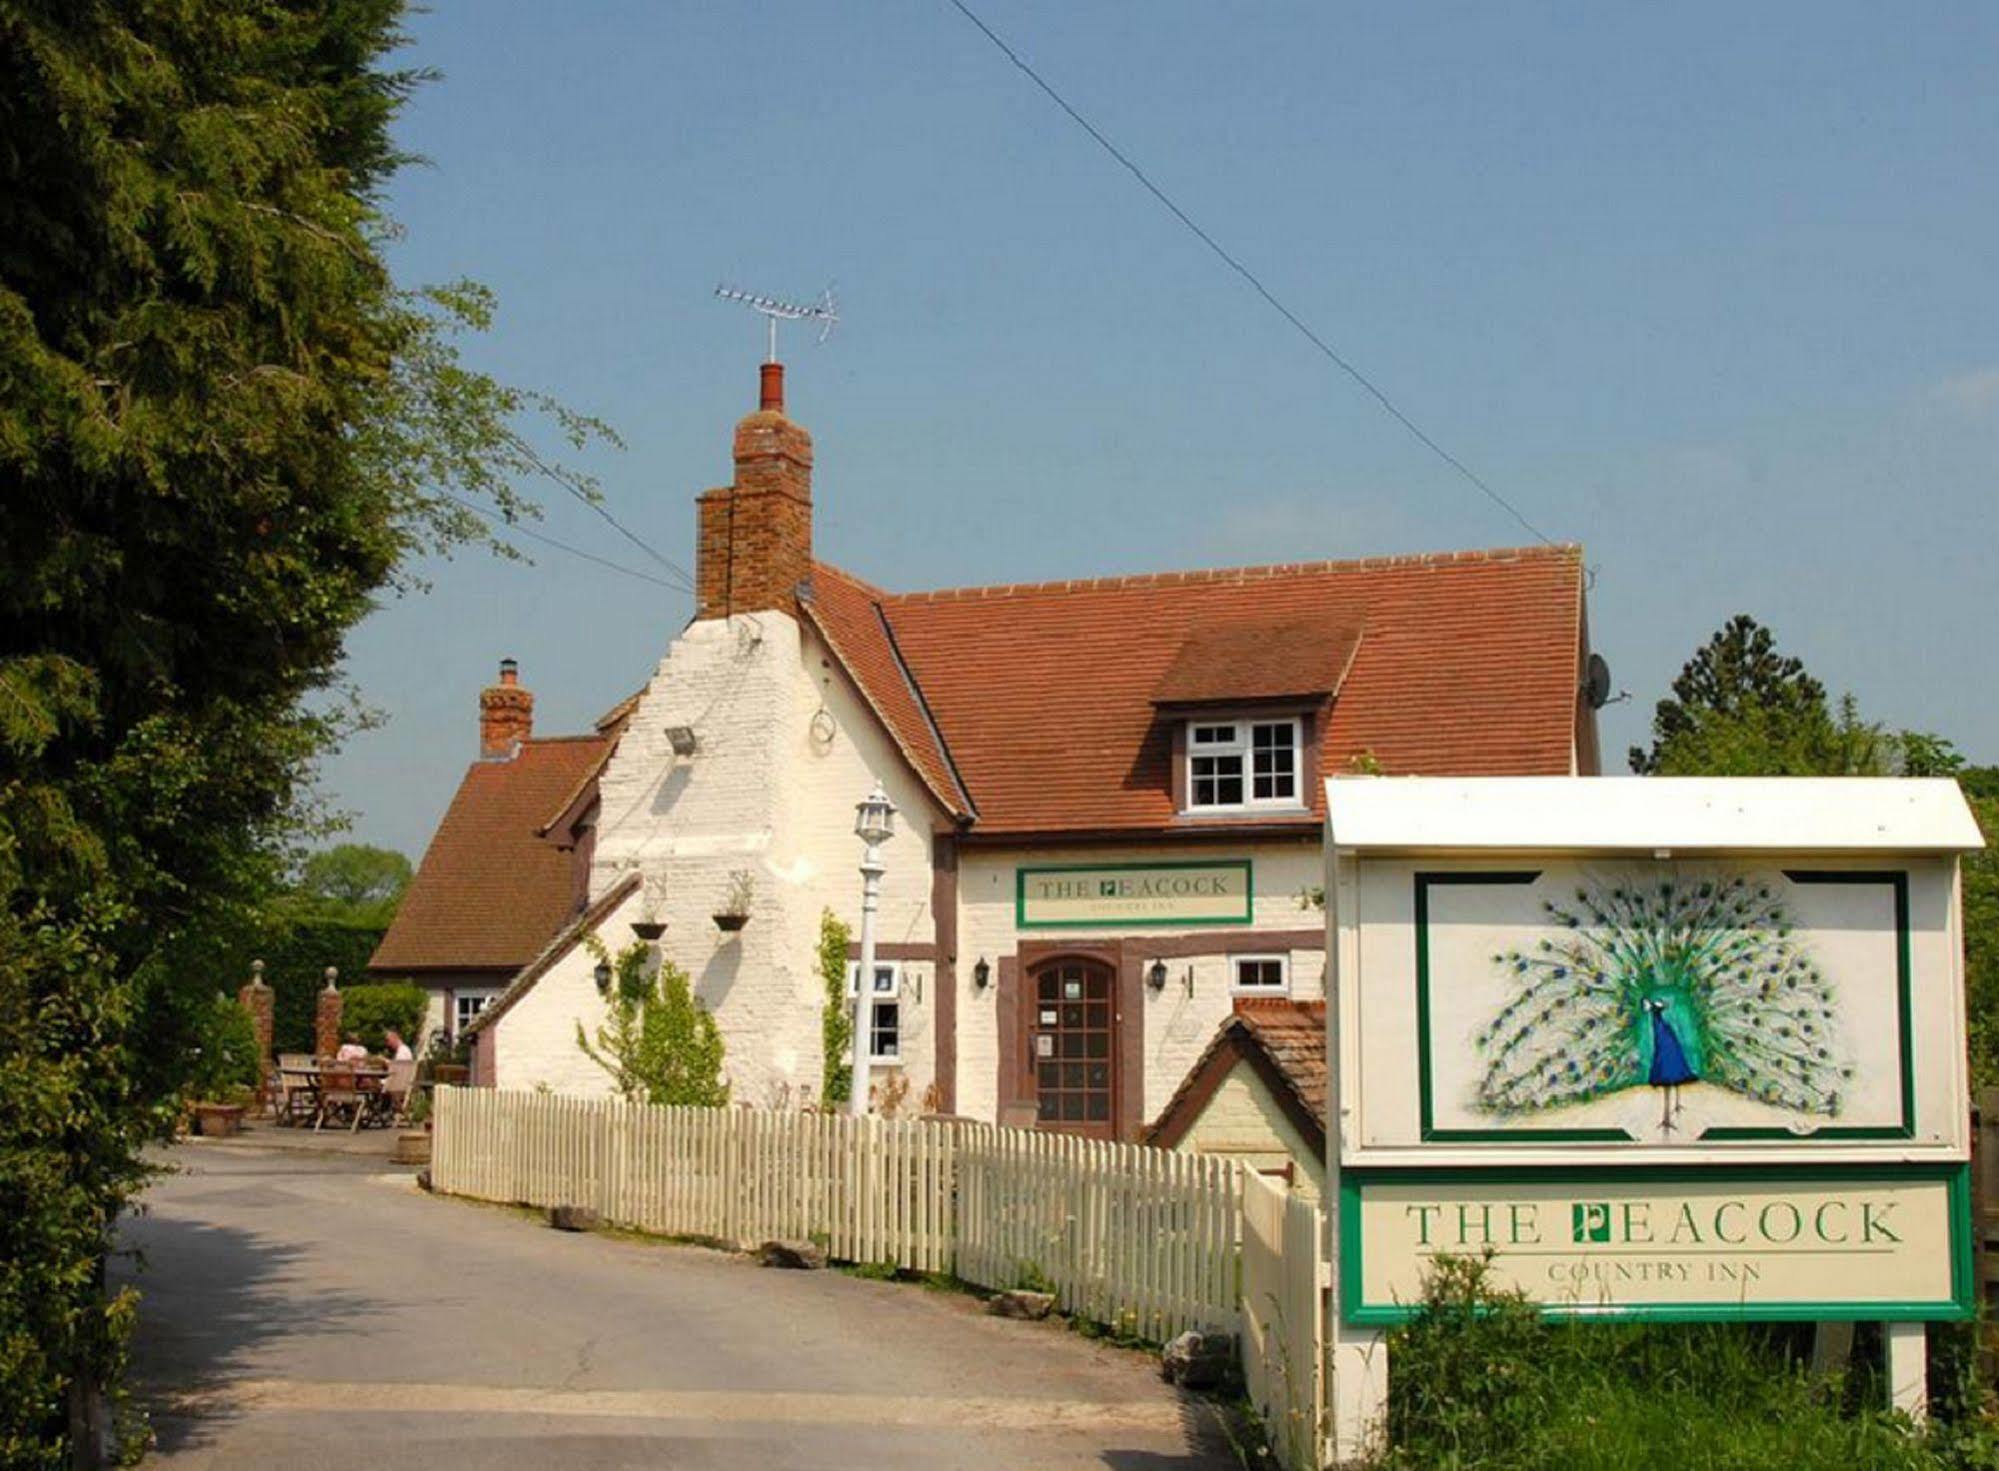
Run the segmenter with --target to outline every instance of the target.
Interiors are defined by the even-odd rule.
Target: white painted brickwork
[[[1216,1090],[1176,1147],[1196,1153],[1229,1157],[1258,1172],[1273,1172],[1294,1165],[1293,1188],[1315,1202],[1323,1195],[1324,1159],[1310,1148],[1259,1076],[1239,1062]]]
[[[642,908],[667,925],[663,953],[686,970],[723,1030],[735,1100],[760,1105],[794,1105],[818,1099],[821,1080],[821,983],[815,966],[821,912],[829,907],[858,932],[861,848],[852,831],[854,805],[880,778],[900,812],[897,835],[886,847],[879,940],[930,942],[930,841],[935,807],[815,637],[784,613],[768,612],[691,624],[660,663],[600,781],[601,808],[590,891],[595,899],[636,869],[646,880],[642,905],[605,930],[613,949],[630,942],[628,923]],[[906,968],[902,1007],[903,1065],[913,1108],[933,1077],[934,968],[916,964]],[[524,1073],[506,1067],[512,1015],[501,1021],[502,1085],[528,1088],[556,1069],[558,1044],[546,1036],[520,1052],[537,1061]],[[734,871],[750,872],[754,889],[749,924],[733,935],[713,923]],[[692,757],[675,758],[666,731],[689,725],[699,743]]]
[[[1015,953],[1016,941],[1130,937],[1146,933],[1125,925],[1093,929],[1016,931],[1016,868],[1082,862],[1105,865],[1185,860],[1192,856],[1186,846],[1156,844],[1114,849],[1057,848],[967,851],[961,867],[959,966],[968,979],[975,960]],[[1168,960],[1169,981],[1161,993],[1145,988],[1144,1122],[1155,1119],[1232,1007],[1227,960],[1215,956]],[[1323,858],[1316,841],[1201,847],[1198,856],[1253,860],[1252,928],[1297,931],[1323,923],[1321,911],[1300,909],[1299,894],[1321,882]],[[997,1115],[997,1062],[996,985],[979,994],[967,981],[961,991],[958,1033],[958,1111],[985,1120]],[[1291,951],[1292,997],[1309,1000],[1323,999],[1324,948]],[[1194,995],[1188,998],[1183,977],[1191,964],[1195,971]]]

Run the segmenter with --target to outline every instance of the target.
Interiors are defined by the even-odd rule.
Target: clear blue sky
[[[1974,758],[1999,761],[1999,648],[1992,593],[1999,458],[1999,6],[1964,4],[1239,5],[978,0],[984,18],[1328,338],[1553,537],[1586,545],[1594,640],[1633,699],[1604,713],[1616,765],[1680,663],[1729,614],[1748,610],[1870,715],[1951,735]],[[415,21],[410,60],[444,73],[406,112],[400,138],[430,161],[396,182],[397,272],[409,284],[469,274],[497,289],[502,315],[474,361],[612,421],[628,448],[589,456],[615,512],[670,559],[692,565],[693,495],[729,478],[729,431],[752,405],[761,320],[711,299],[717,280],[806,298],[836,280],[846,323],[827,345],[789,345],[791,411],[815,433],[819,554],[894,588],[1520,543],[1526,533],[1421,447],[1259,301],[941,0],[727,5],[443,0]],[[388,720],[327,763],[322,786],[364,839],[419,853],[474,747],[475,695],[503,654],[520,658],[542,732],[572,731],[641,683],[691,612],[687,597],[537,549],[533,568],[470,553],[427,567],[428,593],[388,601],[351,638],[350,676]],[[638,567],[645,556],[551,488],[547,532]]]

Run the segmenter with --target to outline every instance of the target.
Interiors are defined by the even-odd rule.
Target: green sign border
[[[1942,1181],[1948,1186],[1951,1297],[1946,1301],[1850,1302],[1834,1300],[1757,1305],[1733,1302],[1614,1306],[1543,1306],[1546,1316],[1664,1322],[1728,1321],[1961,1321],[1976,1315],[1970,1172],[1969,1163],[1898,1165],[1805,1163],[1775,1168],[1725,1165],[1524,1167],[1503,1166],[1343,1168],[1340,1178],[1339,1280],[1342,1321],[1359,1327],[1395,1326],[1412,1320],[1416,1309],[1402,1303],[1363,1303],[1360,1211],[1363,1193],[1370,1184],[1474,1184],[1703,1181],[1709,1183],[1734,1181],[1764,1187],[1789,1179],[1809,1183],[1858,1180],[1891,1183]]]
[[[1633,1143],[1627,1132],[1617,1128],[1477,1129],[1437,1128],[1434,1121],[1429,941],[1429,888],[1481,884],[1525,885],[1540,879],[1542,870],[1417,871],[1413,876],[1416,1004],[1418,1039],[1419,1138],[1425,1143]],[[1778,1126],[1721,1126],[1703,1131],[1701,1141],[1792,1141],[1910,1140],[1915,1135],[1915,1120],[1909,879],[1907,870],[1785,869],[1782,876],[1796,884],[1884,884],[1892,887],[1897,938],[1897,968],[1901,1121],[1890,1125],[1828,1125],[1802,1133]]]
[[[1254,894],[1253,859],[1225,860],[1213,861],[1172,861],[1024,866],[1016,868],[1016,926],[1017,930],[1155,928],[1237,923],[1247,924],[1253,922]],[[1237,868],[1243,872],[1245,892],[1241,912],[1166,919],[1029,920],[1026,915],[1026,887],[1029,875],[1088,872],[1117,873],[1146,871]]]

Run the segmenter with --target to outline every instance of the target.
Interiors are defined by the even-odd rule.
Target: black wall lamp
[[[595,983],[600,995],[607,994],[609,989],[613,973],[612,964],[607,960],[600,960],[595,967],[594,972]]]
[[[991,978],[991,968],[987,960],[982,955],[973,966],[973,979],[976,988],[982,991],[989,986]]]
[[[1167,968],[1163,959],[1154,959],[1147,973],[1148,983],[1155,992],[1162,991],[1167,979]]]

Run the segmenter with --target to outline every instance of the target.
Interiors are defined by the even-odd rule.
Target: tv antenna
[[[715,294],[718,298],[739,303],[765,316],[768,326],[768,361],[777,362],[777,328],[780,320],[816,321],[820,324],[819,343],[825,341],[839,320],[834,292],[830,283],[816,303],[800,304],[737,289],[723,284],[716,287]]]

